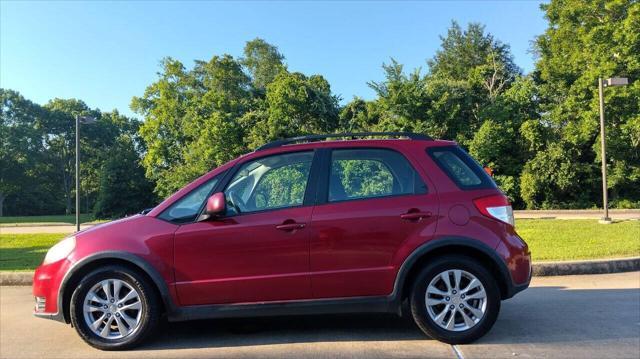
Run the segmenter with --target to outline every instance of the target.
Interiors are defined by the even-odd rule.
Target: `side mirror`
[[[206,206],[206,211],[205,209],[206,214],[214,216],[223,214],[226,209],[226,203],[225,196],[223,192],[217,192],[212,195],[208,198]]]
[[[486,166],[483,168],[485,172],[486,173],[491,177],[493,177],[493,172],[492,168],[491,168],[487,166]]]

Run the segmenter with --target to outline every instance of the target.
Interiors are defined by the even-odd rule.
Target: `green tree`
[[[540,83],[542,104],[542,124],[556,141],[539,150],[551,153],[542,156],[553,158],[557,148],[569,149],[573,156],[569,160],[575,165],[575,181],[582,185],[578,191],[553,191],[530,193],[528,197],[541,199],[534,203],[572,203],[578,205],[601,205],[599,192],[601,187],[599,171],[600,164],[597,77],[625,76],[633,80],[640,78],[640,34],[637,30],[640,26],[640,3],[626,0],[602,0],[586,2],[575,0],[551,1],[542,6],[549,24],[548,30],[536,40],[535,47],[539,59],[536,65],[536,74]],[[634,201],[640,200],[640,104],[640,81],[634,81],[630,86],[606,89],[605,98],[607,113],[608,166],[610,177],[609,188],[613,202],[623,199]],[[523,184],[546,174],[524,170]],[[553,187],[562,188],[563,179],[557,176],[546,180],[539,178],[533,182],[551,181]]]
[[[19,207],[13,204],[17,202],[37,201],[37,196],[33,195],[42,184],[34,176],[49,168],[44,158],[45,148],[42,141],[41,123],[46,113],[40,106],[26,99],[16,91],[0,89],[0,98],[1,102],[0,113],[0,216],[2,216],[5,205],[5,200],[9,199],[6,204],[12,205],[9,212],[15,211]],[[50,205],[52,204],[41,197],[37,202]],[[29,213],[29,203],[24,203],[27,208],[25,213]]]
[[[247,42],[244,48],[244,58],[241,59],[241,63],[245,66],[252,80],[253,87],[257,90],[264,92],[266,88],[275,78],[279,73],[286,70],[286,66],[284,63],[284,56],[280,53],[276,47],[259,38]]]
[[[281,72],[267,88],[265,106],[267,110],[263,113],[267,116],[259,120],[249,132],[252,147],[280,138],[292,137],[304,134],[323,133],[332,132],[338,128],[338,116],[339,110],[337,97],[332,95],[329,84],[322,76],[316,75],[308,77],[300,73]]]
[[[153,191],[153,184],[146,179],[144,170],[140,164],[140,157],[135,148],[135,142],[128,136],[120,136],[109,152],[109,156],[101,166],[99,178],[99,190],[94,211],[95,216],[99,218],[116,218],[136,213],[145,208],[152,206],[156,200]]]
[[[90,109],[82,101],[74,99],[54,99],[44,106],[39,105],[27,100],[15,91],[1,89],[2,105],[0,128],[1,143],[0,160],[0,192],[5,202],[2,207],[11,215],[26,215],[70,213],[74,210],[75,154],[75,115],[92,115],[99,120],[91,126],[83,126],[81,140],[82,164],[81,168],[82,202],[85,211],[91,211],[98,191],[98,172],[116,138],[123,134],[134,135],[138,128],[138,122],[114,112],[106,113]]]
[[[496,180],[518,206],[522,206],[519,190],[519,179],[524,163],[534,155],[524,149],[525,143],[520,136],[520,128],[525,121],[539,119],[538,89],[533,77],[521,75],[521,70],[515,65],[508,46],[498,41],[479,24],[469,24],[466,30],[462,30],[455,21],[442,41],[441,47],[432,59],[428,59],[429,71],[423,77],[418,69],[408,74],[403,71],[403,66],[394,60],[382,66],[385,72],[385,81],[369,83],[379,96],[368,106],[355,102],[347,107],[341,123],[353,123],[354,119],[360,117],[360,122],[372,123],[371,128],[383,131],[410,131],[429,134],[434,137],[455,140],[483,163],[493,168]],[[366,120],[362,121],[364,108],[376,110],[367,112]]]
[[[187,183],[201,175],[213,166],[217,166],[235,157],[243,151],[241,127],[238,120],[247,109],[250,102],[250,79],[245,75],[239,62],[228,55],[213,57],[209,62],[197,61],[192,71],[187,71],[179,61],[168,58],[162,62],[163,69],[158,80],[147,88],[143,97],[134,97],[131,108],[145,117],[145,121],[140,130],[140,134],[147,148],[143,162],[147,177],[156,183],[156,192],[162,197],[166,197]]]

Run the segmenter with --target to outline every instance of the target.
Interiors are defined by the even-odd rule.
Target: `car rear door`
[[[416,170],[419,166],[400,152],[389,148],[336,148],[324,150],[323,171],[319,186],[318,201],[312,216],[312,233],[310,255],[310,264],[313,298],[328,298],[387,295],[391,293],[398,268],[392,261],[403,245],[412,241],[424,242],[432,237],[436,227],[438,208],[437,195],[427,187],[424,180]]]

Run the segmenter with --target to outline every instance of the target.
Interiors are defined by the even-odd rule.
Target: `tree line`
[[[487,32],[481,24],[470,23],[465,29],[454,22],[442,38],[439,50],[427,62],[426,70],[407,71],[395,59],[383,65],[384,80],[368,83],[377,95],[372,101],[356,97],[344,105],[322,75],[307,75],[290,70],[277,47],[259,38],[246,43],[242,56],[216,55],[207,61],[197,60],[191,68],[172,58],[163,58],[158,79],[132,100],[131,108],[145,120],[139,121],[116,113],[89,109],[82,101],[54,99],[42,107],[29,101],[13,90],[2,90],[0,202],[3,198],[5,214],[34,214],[72,211],[74,114],[91,114],[99,119],[97,125],[83,127],[83,209],[105,216],[117,216],[139,210],[169,195],[208,170],[272,140],[304,134],[363,131],[411,131],[456,141],[483,164],[493,168],[494,178],[518,208],[585,208],[601,206],[600,152],[597,77],[623,76],[630,78],[630,86],[606,88],[609,188],[612,207],[640,207],[640,80],[640,23],[640,3],[626,0],[603,0],[591,2],[564,0],[542,5],[549,27],[531,44],[536,60],[534,71],[526,75],[515,63],[509,47]]]

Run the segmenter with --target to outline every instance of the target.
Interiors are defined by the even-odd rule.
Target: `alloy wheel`
[[[440,273],[433,278],[427,287],[425,298],[425,303],[429,317],[439,326],[444,329],[451,331],[465,331],[477,325],[484,316],[487,308],[487,295],[481,281],[472,274],[466,271],[458,269],[451,269]]]
[[[139,329],[143,311],[143,304],[140,298],[140,295],[136,289],[125,281],[117,279],[105,279],[94,285],[87,293],[84,299],[83,308],[84,320],[91,331],[102,338],[111,340],[116,339],[120,339],[131,335]]]

